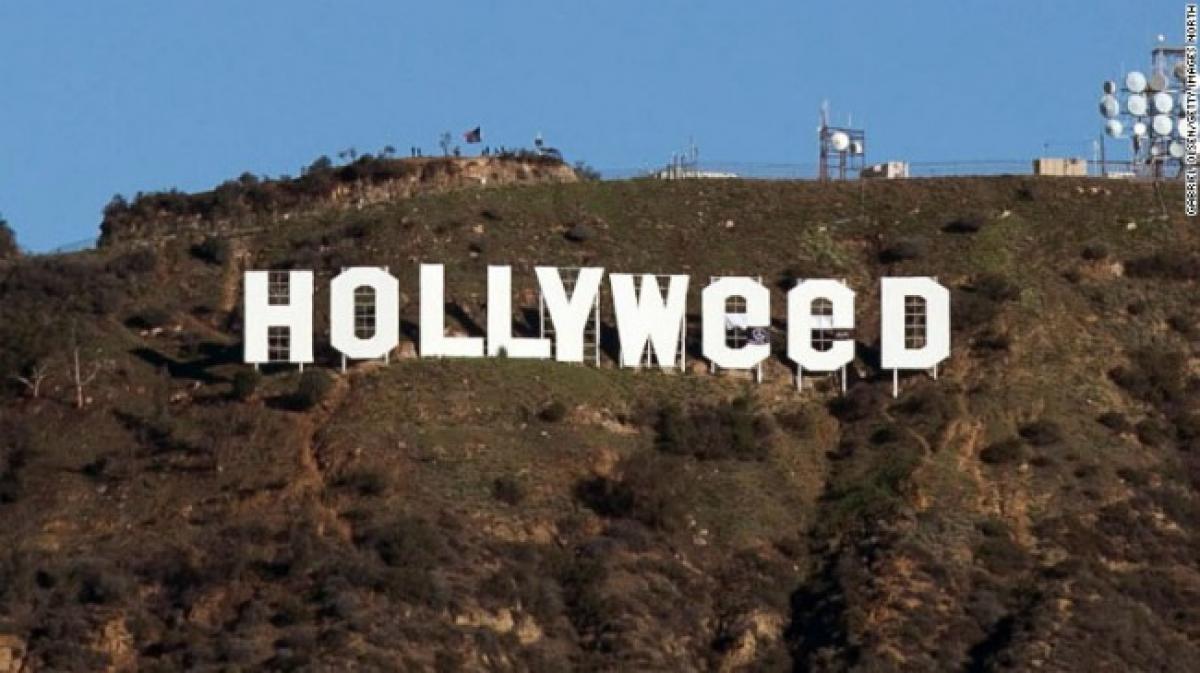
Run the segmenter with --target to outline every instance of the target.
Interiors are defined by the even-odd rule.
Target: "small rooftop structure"
[[[897,161],[890,161],[888,162],[874,164],[864,167],[860,173],[860,177],[866,179],[903,179],[909,177],[909,166],[907,162]]]
[[[701,170],[699,160],[699,149],[694,141],[689,141],[689,146],[684,152],[672,154],[671,161],[666,167],[651,174],[653,178],[670,180],[679,179],[728,179],[740,177],[735,173],[709,170]]]
[[[654,177],[658,179],[729,179],[738,177],[737,173],[727,172],[701,170],[672,166],[654,173]]]
[[[1086,177],[1088,173],[1087,159],[1075,157],[1070,158],[1040,157],[1033,161],[1033,171],[1036,176],[1057,176]]]

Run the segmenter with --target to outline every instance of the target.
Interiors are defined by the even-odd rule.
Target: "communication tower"
[[[862,171],[865,161],[865,130],[852,128],[849,123],[844,127],[831,126],[829,122],[829,106],[827,101],[822,104],[818,132],[819,162],[819,180],[824,181],[834,179],[845,180],[848,174],[856,176]]]
[[[1187,71],[1184,48],[1159,45],[1152,50],[1149,71],[1130,70],[1118,81],[1110,80],[1103,83],[1098,108],[1104,122],[1105,135],[1115,139],[1129,139],[1134,173],[1144,177],[1178,176],[1182,173],[1187,135],[1186,85]],[[1101,162],[1107,175],[1107,160]]]

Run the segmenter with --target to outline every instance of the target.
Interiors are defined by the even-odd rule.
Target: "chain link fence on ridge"
[[[781,163],[725,161],[704,161],[697,164],[686,164],[673,168],[682,177],[733,177],[747,179],[788,180],[814,180],[819,178],[819,165],[815,163]],[[978,160],[908,161],[908,177],[913,178],[1019,175],[1034,175],[1033,161],[1014,159],[986,159]],[[668,164],[634,168],[599,168],[602,180],[616,180],[649,177],[665,177],[673,170]],[[1089,177],[1133,177],[1138,172],[1131,161],[1101,161],[1087,160],[1087,171]],[[848,179],[858,179],[857,170],[846,169]]]

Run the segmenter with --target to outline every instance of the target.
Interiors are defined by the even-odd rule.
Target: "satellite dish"
[[[1115,81],[1108,80],[1103,83],[1103,92],[1106,94],[1115,94],[1117,90],[1117,86]]]
[[[1161,136],[1169,136],[1176,126],[1168,115],[1155,115],[1152,120],[1152,128],[1155,134]]]
[[[1132,129],[1133,135],[1137,137],[1144,137],[1147,135],[1148,131],[1146,124],[1140,121],[1134,123]]]
[[[1116,119],[1108,119],[1105,124],[1105,129],[1108,135],[1113,138],[1120,138],[1123,131],[1123,126],[1120,120]]]
[[[853,141],[850,145],[850,153],[854,155],[863,155],[863,144],[858,141]]]
[[[1133,94],[1128,97],[1126,101],[1126,106],[1129,113],[1135,116],[1142,116],[1146,115],[1148,106],[1146,97],[1142,94]]]
[[[1160,114],[1170,114],[1174,103],[1173,97],[1168,93],[1160,91],[1154,95],[1152,99],[1154,110]]]
[[[1187,70],[1185,62],[1181,60],[1176,63],[1173,70],[1173,73],[1176,79],[1182,82],[1186,79]]]
[[[1107,118],[1116,118],[1120,112],[1118,100],[1115,96],[1106,94],[1100,99],[1099,108],[1101,115]]]
[[[1169,84],[1167,76],[1163,71],[1157,71],[1152,74],[1147,84],[1147,88],[1152,91],[1163,91],[1167,89]]]
[[[1183,157],[1185,149],[1183,143],[1179,141],[1171,141],[1168,147],[1168,154],[1172,157],[1177,159]]]
[[[1126,75],[1125,82],[1126,88],[1131,92],[1136,94],[1145,91],[1147,83],[1144,75],[1138,71],[1131,71]]]
[[[833,148],[837,151],[841,152],[847,150],[850,144],[849,136],[845,133],[840,131],[834,132],[831,137],[831,143]]]

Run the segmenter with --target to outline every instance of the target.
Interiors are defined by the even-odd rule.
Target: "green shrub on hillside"
[[[885,399],[883,394],[876,386],[862,385],[856,385],[850,389],[847,394],[835,397],[829,401],[828,406],[831,414],[843,423],[852,423],[872,416],[882,408]]]
[[[807,437],[811,435],[816,421],[813,414],[808,408],[798,408],[793,410],[779,411],[773,415],[780,428],[797,437]]]
[[[1100,261],[1109,257],[1110,252],[1107,246],[1103,243],[1089,243],[1082,248],[1081,252],[1081,256],[1084,260],[1091,261]]]
[[[516,478],[509,476],[503,476],[495,479],[492,485],[492,493],[496,500],[509,505],[518,505],[524,500],[526,495],[524,486]]]
[[[16,502],[20,498],[22,483],[22,472],[26,465],[31,453],[31,433],[29,427],[15,418],[0,417],[0,505]],[[1,595],[4,589],[0,589]]]
[[[1060,424],[1050,419],[1040,419],[1020,426],[1019,435],[1032,446],[1045,446],[1059,442],[1063,439],[1063,433]]]
[[[563,402],[555,400],[551,402],[541,409],[538,414],[538,418],[549,423],[556,423],[565,419],[569,411],[567,407]]]
[[[943,231],[948,233],[965,234],[972,234],[978,232],[986,223],[986,218],[980,214],[970,214],[955,218],[942,227]]]
[[[882,445],[892,443],[898,441],[901,437],[901,432],[898,427],[893,424],[886,424],[876,429],[870,436],[870,443],[877,445]]]
[[[1117,412],[1106,412],[1097,418],[1098,422],[1111,430],[1118,432],[1127,432],[1131,430],[1132,426],[1124,414]]]
[[[972,343],[973,348],[977,351],[998,352],[1008,351],[1012,343],[1012,339],[1007,333],[988,330],[979,335]]]
[[[1158,252],[1129,260],[1125,264],[1125,272],[1129,277],[1148,279],[1183,280],[1194,280],[1200,278],[1200,257],[1175,250]]]
[[[871,456],[872,462],[864,472],[829,485],[828,490],[823,499],[826,503],[828,515],[822,519],[820,525],[825,533],[844,531],[857,524],[877,519],[887,515],[903,505],[908,481],[921,460],[919,447],[910,442],[896,444]]]
[[[445,583],[437,571],[446,561],[450,553],[445,532],[422,517],[402,514],[369,525],[363,532],[357,534],[354,541],[360,548],[372,551],[386,567],[379,570],[370,570],[365,577],[351,577],[357,583],[368,582],[371,588],[381,592],[389,598],[411,604],[421,604],[436,608],[444,604],[448,593]]]
[[[1129,365],[1120,366],[1110,371],[1109,376],[1115,383],[1140,400],[1156,405],[1180,400],[1184,397],[1187,384],[1187,357],[1184,353],[1171,349],[1151,347],[1134,352]]]
[[[573,225],[564,233],[564,237],[571,242],[580,243],[586,242],[594,238],[596,234],[595,229],[589,224],[585,222],[578,222]]]
[[[1171,329],[1187,339],[1194,340],[1200,337],[1200,326],[1192,316],[1184,314],[1177,314],[1169,317],[1167,321],[1168,325]]]
[[[360,545],[370,546],[378,554],[380,559],[388,566],[430,569],[437,567],[441,558],[447,553],[444,537],[439,530],[423,518],[405,515],[400,515],[370,529],[357,540]]]
[[[325,400],[334,387],[334,382],[330,374],[319,368],[309,368],[300,376],[294,398],[296,408],[300,410],[308,410],[314,408]]]
[[[975,560],[980,563],[990,572],[997,575],[1014,575],[1025,570],[1029,562],[1028,554],[1018,545],[1008,537],[999,536],[986,538],[975,550]]]
[[[1179,448],[1185,451],[1193,452],[1200,448],[1200,413],[1194,412],[1182,412],[1174,415],[1171,420],[1174,427],[1174,434],[1179,443]]]
[[[665,530],[676,530],[682,526],[685,513],[684,495],[686,484],[681,478],[679,458],[644,451],[622,461],[616,477],[600,476],[578,482],[574,490],[578,500],[598,514],[608,517],[634,519],[650,527]]]
[[[1135,427],[1138,438],[1141,443],[1147,446],[1155,447],[1162,446],[1169,442],[1171,437],[1172,429],[1170,425],[1160,419],[1149,417],[1137,423]]]
[[[335,480],[334,485],[339,488],[351,489],[359,495],[365,497],[373,497],[382,495],[387,492],[389,485],[386,475],[377,468],[361,466],[343,473]]]
[[[669,454],[690,455],[702,460],[736,459],[741,460],[764,460],[769,452],[772,428],[768,419],[756,411],[750,398],[741,396],[730,403],[717,406],[695,408],[685,412],[676,406],[666,406],[659,411],[656,427],[658,449]]]
[[[77,598],[80,604],[91,605],[117,605],[132,594],[133,586],[131,579],[123,572],[102,561],[81,561],[76,566],[70,579],[77,585]]]
[[[972,284],[974,290],[991,301],[999,303],[1019,300],[1021,291],[1018,285],[1000,274],[981,274]]]
[[[883,248],[879,254],[879,261],[884,264],[892,264],[921,258],[926,254],[928,246],[924,240],[913,238],[903,238],[895,241]]]
[[[121,278],[132,278],[153,272],[158,266],[158,255],[153,249],[143,248],[134,251],[125,253],[114,258],[105,265],[105,270]]]
[[[235,399],[241,401],[246,401],[253,397],[261,380],[261,376],[259,372],[251,368],[241,368],[234,375],[232,381],[231,396]]]
[[[912,425],[928,425],[934,427],[949,419],[955,415],[956,411],[953,397],[944,385],[925,385],[914,390],[892,406],[893,411],[908,417],[907,424]]]
[[[1020,462],[1024,457],[1025,451],[1024,446],[1018,438],[1010,438],[989,445],[980,452],[980,457],[983,462],[993,465]]]
[[[165,326],[172,320],[172,315],[169,309],[161,306],[149,306],[137,310],[126,319],[126,325],[136,329],[151,329]]]
[[[193,256],[208,263],[218,265],[224,265],[230,256],[231,246],[225,239],[215,236],[211,236],[206,238],[201,242],[193,246],[190,251]]]

